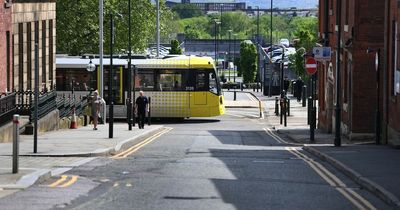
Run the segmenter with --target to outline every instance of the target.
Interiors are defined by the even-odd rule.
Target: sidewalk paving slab
[[[94,156],[105,156],[114,154],[119,152],[162,130],[163,126],[159,125],[145,126],[145,129],[139,129],[135,127],[129,132],[127,124],[116,123],[114,126],[114,138],[108,138],[108,125],[99,125],[97,131],[93,130],[92,126],[81,127],[77,129],[70,129],[54,131],[45,133],[38,136],[38,153],[33,153],[33,136],[23,135],[20,136],[20,142],[19,173],[12,175],[12,143],[0,143],[0,197],[7,195],[17,189],[27,188],[37,182],[55,175],[61,174],[75,167],[86,163],[94,159]]]

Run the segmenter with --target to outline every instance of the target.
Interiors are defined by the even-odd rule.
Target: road
[[[25,190],[0,199],[1,209],[177,209],[238,209],[242,210],[275,209],[389,209],[387,205],[329,166],[302,150],[300,145],[293,144],[271,132],[266,119],[258,119],[258,109],[228,109],[226,115],[209,119],[189,119],[182,122],[156,122],[165,125],[165,129],[160,133],[116,156],[99,158],[57,177],[46,180]]]

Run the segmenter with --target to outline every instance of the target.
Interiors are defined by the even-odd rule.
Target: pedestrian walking
[[[298,77],[298,79],[296,81],[296,92],[295,90],[296,94],[297,100],[299,103],[301,100],[302,92],[302,88],[304,84],[301,78],[302,77]]]
[[[148,101],[147,97],[145,96],[143,91],[141,91],[139,92],[139,96],[136,100],[135,107],[135,113],[137,113],[139,122],[138,125],[139,125],[139,129],[144,129],[144,125],[145,121],[146,112],[149,112]]]
[[[98,130],[97,126],[98,124],[99,118],[101,117],[100,114],[100,110],[102,103],[102,98],[98,95],[98,91],[97,90],[93,92],[92,101],[91,99],[92,103],[91,108],[92,108],[91,113],[92,113],[93,125],[94,125],[93,130]]]

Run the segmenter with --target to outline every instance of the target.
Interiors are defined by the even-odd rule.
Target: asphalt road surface
[[[150,138],[120,154],[113,157],[98,158],[61,176],[52,178],[22,191],[0,199],[0,209],[157,209],[238,209],[242,210],[271,209],[390,209],[385,203],[364,190],[334,169],[302,150],[300,145],[291,144],[270,131],[267,119],[258,119],[258,109],[228,109],[226,115],[214,118],[198,119],[189,119],[182,122],[155,122],[167,126],[162,132]]]

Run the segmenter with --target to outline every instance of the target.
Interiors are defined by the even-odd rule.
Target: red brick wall
[[[396,0],[390,0],[390,4],[389,6],[390,12],[385,13],[388,15],[386,23],[388,27],[385,31],[388,44],[387,43],[388,49],[387,48],[388,55],[386,60],[387,64],[388,86],[387,84],[388,92],[388,102],[387,100],[388,108],[387,121],[389,128],[400,134],[400,94],[396,95],[393,95],[394,67],[392,59],[394,55],[392,48],[395,44],[393,41],[393,37],[392,32],[395,30],[392,26],[392,21],[397,21],[397,27],[398,35],[400,35],[400,8]],[[399,37],[397,37],[398,52],[397,57],[397,69],[400,69],[400,46]],[[395,138],[395,136],[393,135],[388,138]],[[399,141],[399,135],[396,140]],[[388,140],[391,141],[391,139]]]
[[[0,76],[0,92],[4,92],[7,88],[7,77],[6,79],[7,71],[6,73],[7,69],[6,62],[7,64],[7,59],[6,52],[7,54],[6,42],[7,44],[6,37],[6,32],[9,31],[10,33],[10,40],[12,36],[11,10],[11,7],[7,8],[5,8],[4,4],[0,4]],[[10,46],[10,54],[9,56],[10,62],[12,57],[11,45]],[[8,75],[10,76],[10,81],[12,81],[12,75]],[[11,61],[10,64],[9,68],[11,69],[12,65],[11,66]],[[9,86],[12,87],[12,84]],[[10,42],[11,44],[11,39]]]

